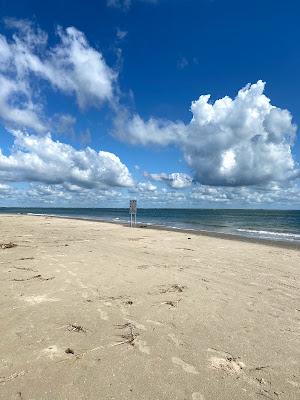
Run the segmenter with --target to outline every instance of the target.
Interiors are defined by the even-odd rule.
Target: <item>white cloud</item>
[[[162,181],[167,183],[171,188],[178,189],[182,189],[191,186],[193,181],[192,176],[191,178],[188,174],[182,173],[173,173],[169,174],[163,173],[156,174],[150,173],[145,172],[144,175],[155,181]]]
[[[55,47],[48,47],[47,34],[39,29],[35,29],[29,22],[9,19],[7,23],[9,27],[16,30],[10,41],[0,34],[0,117],[5,121],[14,125],[31,128],[37,131],[44,131],[47,127],[41,116],[41,107],[33,103],[38,97],[31,78],[37,78],[47,81],[53,88],[66,94],[75,96],[78,104],[81,109],[91,106],[99,106],[105,101],[114,102],[114,86],[118,75],[106,63],[101,53],[90,46],[84,34],[72,26],[64,30],[60,27],[57,32],[60,41]]]
[[[209,95],[200,96],[198,100],[192,102],[191,109],[193,116],[189,124],[181,122],[163,121],[152,118],[145,122],[139,115],[128,116],[125,111],[121,110],[116,120],[116,134],[124,140],[135,144],[150,145],[155,144],[163,146],[175,144],[183,151],[186,162],[194,172],[195,179],[203,184],[233,186],[255,185],[275,181],[284,181],[299,176],[298,166],[294,160],[291,152],[296,132],[296,127],[292,122],[292,116],[289,111],[271,105],[270,99],[264,95],[265,82],[259,81],[255,84],[249,85],[239,91],[237,96],[233,99],[227,96],[211,104]]]
[[[158,188],[150,182],[139,182],[136,187],[138,191],[143,192],[153,192]]]
[[[11,191],[11,187],[10,186],[6,184],[1,184],[0,182],[0,195],[5,195],[9,192]]]
[[[121,207],[127,206],[130,199],[133,195],[137,197],[140,207],[187,207],[246,208],[252,207],[263,208],[274,208],[274,203],[279,208],[298,208],[300,199],[300,188],[294,181],[287,185],[270,184],[265,186],[231,187],[219,187],[196,184],[187,192],[166,187],[159,189],[149,182],[141,182],[131,188],[94,187],[90,189],[69,183],[57,184],[34,183],[24,186],[15,188],[13,183],[9,185],[0,182],[0,205],[16,205],[27,206],[52,205],[82,207],[104,206]]]
[[[185,133],[186,127],[183,122],[172,122],[167,120],[151,118],[145,122],[139,115],[135,114],[131,117],[127,110],[121,108],[118,113],[115,119],[115,135],[121,139],[132,144],[155,145],[165,146],[167,145],[181,142]]]
[[[110,186],[128,187],[133,185],[133,180],[127,168],[114,153],[102,151],[97,152],[88,147],[83,150],[76,150],[71,146],[52,139],[50,134],[42,137],[33,135],[29,135],[19,131],[14,132],[15,139],[13,149],[10,155],[6,156],[0,151],[0,180],[4,181],[25,182],[41,182],[45,184],[58,185],[71,185],[83,188],[112,187]]]
[[[120,29],[118,28],[117,27],[116,34],[117,38],[120,40],[122,40],[127,36],[128,32]]]
[[[68,136],[74,137],[75,135],[74,127],[76,123],[76,118],[73,116],[69,114],[54,114],[54,115],[51,122],[52,122],[52,126],[54,131],[59,134],[70,135]]]
[[[32,102],[31,95],[31,91],[26,82],[10,79],[4,76],[0,73],[0,118],[13,126],[24,126],[35,130],[39,132],[45,131],[46,125],[39,116],[40,108]],[[1,53],[0,58],[1,60]]]
[[[270,207],[274,207],[274,203],[278,206],[289,206],[294,207],[298,205],[300,200],[300,187],[294,182],[287,184],[286,183],[280,184],[273,183],[265,185],[234,187],[220,187],[200,185],[196,185],[189,194],[189,202],[196,204],[206,203],[207,204],[222,204],[227,207],[240,207],[251,206],[262,207],[266,206]]]
[[[178,60],[177,64],[177,68],[181,70],[187,67],[189,64],[188,60],[184,57],[182,57]]]
[[[131,7],[132,3],[134,0],[107,0],[107,6],[110,7],[125,10],[125,11],[129,9]],[[136,1],[155,4],[159,1],[158,0],[135,0]]]

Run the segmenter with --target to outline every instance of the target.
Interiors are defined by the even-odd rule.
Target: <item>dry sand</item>
[[[42,400],[79,399],[185,400],[238,399],[300,399],[299,280],[300,252],[297,250],[241,241],[148,229],[135,229],[106,223],[31,216],[0,216],[1,243],[14,242],[17,246],[0,250],[0,399]]]

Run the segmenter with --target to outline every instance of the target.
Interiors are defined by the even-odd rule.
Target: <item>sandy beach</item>
[[[186,233],[127,227],[107,223],[37,216],[13,215],[0,215],[1,244],[14,243],[15,247],[0,246],[0,399],[39,400],[86,399],[179,400],[248,399],[295,400],[300,398],[300,315],[299,282],[300,250]]]

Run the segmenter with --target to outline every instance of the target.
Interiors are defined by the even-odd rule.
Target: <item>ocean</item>
[[[300,210],[265,210],[209,209],[138,209],[137,218],[138,223],[161,226],[175,229],[175,228],[209,232],[214,233],[221,233],[257,239],[263,239],[275,241],[300,242]],[[91,219],[109,221],[119,223],[129,223],[129,210],[124,208],[0,208],[0,213],[29,214],[36,214],[73,217],[85,219]]]

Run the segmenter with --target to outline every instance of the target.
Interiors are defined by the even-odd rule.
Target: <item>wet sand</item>
[[[0,215],[1,243],[15,243],[16,247],[0,249],[0,398],[30,400],[67,399],[200,400],[223,399],[300,399],[300,301],[299,297],[300,253],[298,249],[269,246],[265,244],[177,232],[138,228],[134,229],[107,223],[35,216]]]

